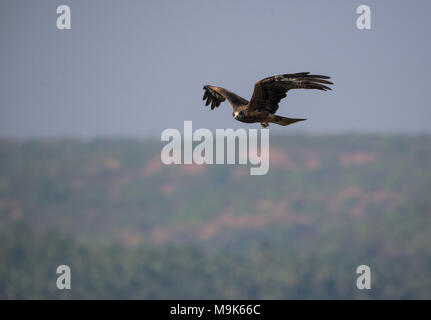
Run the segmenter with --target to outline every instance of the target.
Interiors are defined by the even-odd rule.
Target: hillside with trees
[[[0,298],[37,298],[68,299],[72,298],[189,299],[310,299],[431,298],[431,136],[389,136],[352,134],[319,136],[297,135],[271,136],[269,173],[264,176],[250,176],[248,165],[163,165],[160,160],[161,143],[157,140],[111,139],[76,140],[71,139],[19,140],[0,138]],[[72,272],[72,290],[62,292],[56,288],[56,267],[61,264],[70,265]],[[372,271],[372,291],[356,289],[356,266],[368,264]]]

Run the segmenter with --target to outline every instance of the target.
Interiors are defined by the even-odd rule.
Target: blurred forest
[[[270,136],[270,170],[266,176],[250,176],[248,165],[205,166],[191,165],[165,166],[160,161],[161,142],[154,140],[122,139],[95,139],[89,140],[57,139],[35,140],[0,139],[0,298],[51,299],[95,298],[118,299],[312,299],[394,299],[431,298],[431,136],[330,135],[314,136],[294,135]],[[56,288],[56,267],[62,264],[70,265],[72,272],[72,289],[61,291]],[[361,291],[356,288],[356,266],[368,264],[372,272],[372,289]]]

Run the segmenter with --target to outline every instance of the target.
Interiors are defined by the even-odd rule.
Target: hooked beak
[[[242,119],[244,116],[242,112],[240,112],[236,111],[235,113],[234,111],[234,115],[233,113],[235,119]]]

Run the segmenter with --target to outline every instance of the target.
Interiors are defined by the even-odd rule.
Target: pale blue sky
[[[80,0],[46,1],[30,1],[2,0],[0,4],[0,135],[24,137],[35,136],[101,136],[106,135],[157,136],[166,128],[182,128],[183,120],[192,120],[194,127],[212,128],[249,127],[233,120],[231,106],[225,102],[216,112],[204,107],[202,86],[206,84],[220,85],[249,100],[255,81],[270,75],[305,71],[332,76],[335,85],[333,93],[296,90],[281,102],[279,114],[291,117],[305,117],[309,120],[276,131],[321,133],[334,132],[364,132],[431,133],[430,44],[430,27],[431,1],[407,0],[351,1],[342,0],[224,1],[189,0],[177,1],[84,1]],[[72,31],[56,30],[56,7],[61,4],[70,5],[72,13]],[[356,28],[356,8],[362,4],[370,5],[372,12],[372,31],[361,31]]]

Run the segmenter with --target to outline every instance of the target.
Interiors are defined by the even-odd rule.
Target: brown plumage
[[[227,99],[233,107],[233,115],[236,120],[247,123],[253,123],[260,122],[263,127],[267,127],[270,122],[284,126],[307,119],[297,119],[282,117],[275,114],[279,107],[279,102],[286,97],[287,93],[290,89],[304,89],[333,90],[326,85],[332,85],[333,83],[329,81],[330,77],[321,75],[312,75],[307,72],[300,73],[277,75],[263,79],[257,82],[254,87],[254,91],[250,101],[247,100],[223,88],[214,86],[207,85],[203,87],[205,91],[203,98],[206,101],[205,106],[211,105],[211,110],[218,106]]]

